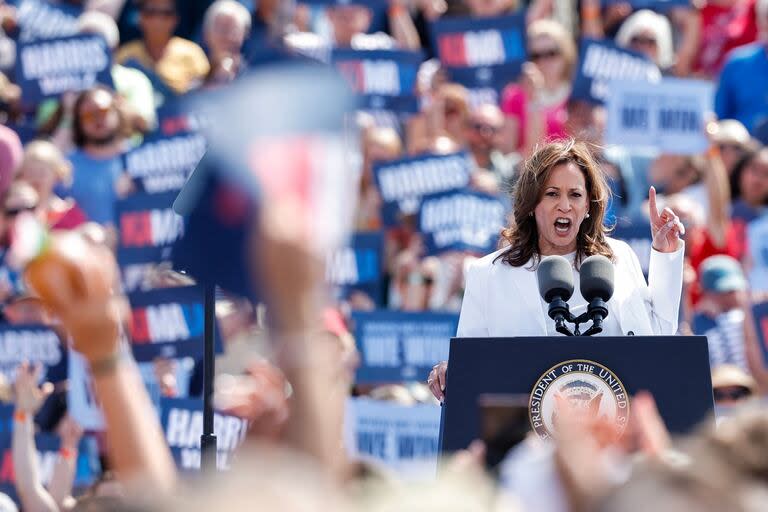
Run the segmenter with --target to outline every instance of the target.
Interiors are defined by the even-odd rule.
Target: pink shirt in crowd
[[[516,118],[518,122],[518,140],[517,149],[523,148],[525,144],[526,117],[526,105],[528,100],[525,93],[521,87],[515,83],[506,87],[502,93],[501,108],[503,112],[506,116]],[[546,123],[545,136],[546,140],[561,138],[567,136],[565,128],[567,114],[566,107],[567,98],[561,102],[555,104],[545,109],[544,111]]]

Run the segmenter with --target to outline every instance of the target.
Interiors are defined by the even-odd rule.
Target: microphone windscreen
[[[606,257],[602,255],[594,255],[585,259],[582,263],[580,269],[580,290],[582,295],[587,302],[591,302],[594,298],[599,298],[606,302],[611,298],[614,290],[614,267],[611,261]]]
[[[540,262],[537,270],[538,288],[541,296],[548,304],[557,296],[566,301],[570,299],[574,289],[572,265],[568,260],[561,256],[554,255],[543,258]]]

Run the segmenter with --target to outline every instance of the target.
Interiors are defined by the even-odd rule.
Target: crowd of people
[[[67,361],[46,370],[26,360],[8,374],[0,396],[12,403],[12,453],[19,507],[25,511],[206,509],[213,506],[307,510],[327,505],[337,509],[550,510],[762,510],[768,502],[768,415],[758,407],[768,392],[768,324],[757,306],[768,300],[768,42],[768,0],[706,0],[667,2],[536,0],[409,0],[298,2],[291,0],[18,0],[0,4],[0,218],[0,312],[4,326],[44,325],[90,364],[90,385],[102,408],[104,427],[85,431],[67,403]],[[563,413],[561,435],[548,446],[529,439],[507,458],[493,478],[483,470],[483,445],[475,444],[445,460],[435,481],[410,486],[377,465],[350,457],[343,445],[345,403],[353,395],[404,405],[437,404],[420,374],[409,382],[355,382],[362,356],[353,336],[352,312],[459,313],[468,265],[484,254],[466,250],[427,251],[415,213],[400,214],[394,226],[386,217],[376,169],[405,158],[466,152],[471,163],[467,189],[508,202],[523,163],[546,141],[571,138],[588,143],[613,193],[606,219],[620,239],[623,227],[648,224],[647,189],[654,185],[660,205],[672,208],[685,228],[685,268],[678,334],[707,336],[718,427],[707,424],[684,440],[670,437],[650,395],[640,393],[633,399],[631,424],[623,436],[610,422]],[[249,433],[230,472],[181,481],[154,408],[158,399],[202,396],[202,361],[164,356],[136,367],[122,343],[123,291],[111,296],[88,280],[118,271],[121,224],[116,211],[120,203],[147,191],[126,172],[126,154],[156,137],[174,134],[180,98],[215,98],[264,65],[285,61],[329,63],[333,50],[421,52],[415,84],[416,112],[383,112],[365,108],[354,114],[353,182],[343,184],[356,199],[352,233],[378,233],[382,238],[374,287],[334,286],[326,281],[325,261],[307,246],[303,220],[264,193],[256,222],[246,223],[245,274],[237,278],[264,292],[259,303],[225,289],[217,292],[216,315],[224,349],[217,359],[216,408],[249,421]],[[572,95],[583,40],[604,40],[653,62],[662,75],[711,83],[715,97],[701,129],[710,148],[698,154],[650,153],[604,143],[608,112],[604,104]],[[112,55],[111,82],[30,103],[13,67],[25,38],[37,29],[30,5],[71,18],[54,36],[101,35]],[[430,30],[444,19],[490,20],[523,14],[525,58],[516,77],[489,97],[453,81]],[[11,257],[30,216],[60,243],[78,239],[86,256],[69,263],[88,286],[79,287],[77,279],[47,283],[62,300],[49,304]],[[164,260],[149,266],[134,288],[144,291],[189,286],[196,281]],[[94,439],[102,468],[87,489],[74,485],[82,436]],[[48,432],[61,439],[55,464],[44,484],[35,450],[35,434]],[[0,510],[13,510],[16,505],[0,499]]]

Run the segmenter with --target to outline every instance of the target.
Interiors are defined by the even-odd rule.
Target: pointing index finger
[[[655,187],[651,186],[649,190],[649,201],[650,219],[654,224],[658,222],[660,218],[657,206],[656,199],[656,192]]]

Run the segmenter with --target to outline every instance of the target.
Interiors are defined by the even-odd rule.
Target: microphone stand
[[[555,321],[556,331],[567,336],[590,336],[603,332],[602,323],[608,314],[606,303],[600,298],[595,298],[588,304],[586,312],[576,317],[571,314],[567,303],[559,297],[555,297],[549,305],[548,311],[548,315]],[[580,325],[590,320],[592,321],[592,325],[583,333],[580,332]],[[566,326],[566,322],[575,324],[573,332]]]

